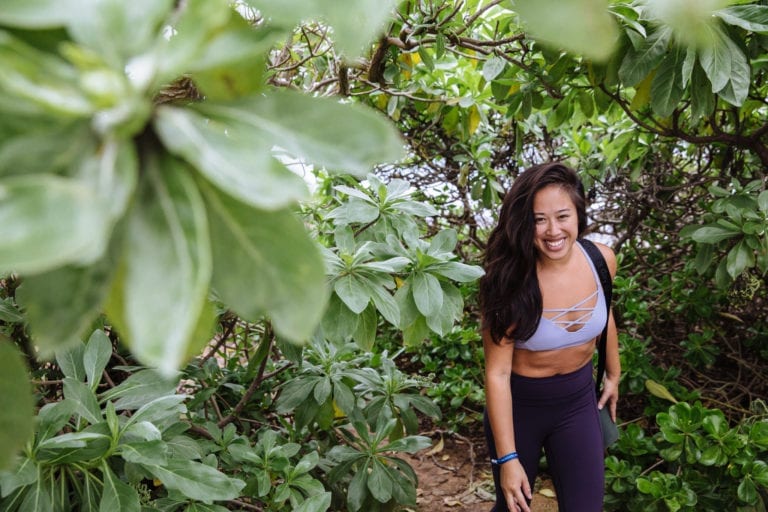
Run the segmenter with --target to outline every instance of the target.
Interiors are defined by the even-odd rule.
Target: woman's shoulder
[[[593,242],[598,248],[605,259],[612,277],[615,276],[617,268],[617,262],[615,253],[612,248],[602,243],[598,242]]]

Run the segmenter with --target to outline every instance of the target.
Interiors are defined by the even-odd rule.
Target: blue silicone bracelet
[[[491,463],[495,465],[499,465],[503,464],[507,462],[518,458],[518,453],[515,451],[512,452],[500,458],[496,459],[491,458]]]

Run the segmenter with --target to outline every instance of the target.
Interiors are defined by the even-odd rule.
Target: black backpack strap
[[[612,281],[606,261],[599,249],[594,243],[587,239],[580,239],[579,242],[586,251],[594,265],[601,283],[604,292],[608,318],[610,317],[612,294]],[[598,362],[596,380],[596,392],[599,396],[602,381],[605,370],[606,358],[607,334],[607,323],[598,342]]]

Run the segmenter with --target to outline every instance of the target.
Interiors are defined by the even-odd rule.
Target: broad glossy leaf
[[[124,428],[127,428],[133,424],[143,422],[149,422],[155,424],[161,424],[169,419],[176,419],[186,411],[186,407],[183,403],[187,397],[186,395],[173,395],[158,398],[143,406],[132,415],[126,423]]]
[[[102,465],[103,485],[104,483],[99,512],[111,512],[115,511],[128,512],[140,512],[141,508],[141,504],[138,493],[135,488],[121,481],[112,471],[106,462]]]
[[[330,508],[332,495],[330,492],[324,492],[312,495],[303,501],[298,507],[294,508],[294,512],[325,512]]]
[[[100,396],[101,400],[110,400],[115,401],[115,410],[135,410],[160,397],[174,394],[176,389],[177,381],[173,379],[167,379],[152,369],[146,369],[133,374],[117,386],[107,391]]]
[[[163,465],[167,462],[168,446],[160,439],[148,441],[125,443],[120,445],[119,449],[122,456],[126,461],[137,463]]]
[[[185,497],[207,503],[222,500],[231,500],[237,498],[245,483],[239,480],[228,477],[214,468],[194,461],[175,458],[171,458],[166,465],[161,466],[145,464],[141,465],[145,468],[168,488],[181,492]]]
[[[630,86],[635,86],[645,79],[648,75],[661,61],[668,50],[671,39],[671,30],[664,28],[660,28],[648,37],[640,48],[629,51],[622,61],[619,71],[619,76],[624,84]]]
[[[483,276],[485,271],[480,267],[459,262],[449,261],[450,262],[441,263],[430,266],[429,270],[434,273],[439,274],[454,281],[461,282],[471,282]]]
[[[0,274],[6,274],[12,271],[31,274],[43,272],[69,263],[91,263],[104,253],[108,235],[104,213],[91,188],[74,180],[46,174],[11,177],[0,181]]]
[[[555,0],[518,0],[515,4],[515,9],[533,36],[552,45],[599,61],[606,60],[612,53],[618,38],[618,30],[615,20],[608,11],[608,2],[601,0],[574,0],[566,2]]]
[[[357,0],[353,2],[339,2],[335,0],[319,0],[315,1],[297,0],[284,0],[280,2],[274,2],[267,0],[246,0],[246,3],[261,11],[266,18],[287,29],[292,29],[302,21],[319,20],[326,22],[333,27],[333,38],[346,58],[353,58],[365,53],[365,46],[379,36],[384,27],[385,22],[392,16],[392,10],[397,4],[392,0]]]
[[[350,310],[336,294],[332,294],[329,300],[327,308],[323,316],[322,323],[323,334],[327,338],[334,341],[341,341],[346,339],[354,334],[358,335],[357,331],[360,320],[360,315],[356,314]]]
[[[156,125],[158,133],[169,148],[192,163],[206,178],[224,192],[254,207],[271,210],[285,207],[307,197],[307,185],[301,178],[276,160],[271,151],[271,145],[258,142],[258,136],[251,127],[226,120],[209,119],[189,109],[164,107],[157,110]]]
[[[727,263],[727,270],[731,278],[735,279],[747,268],[754,266],[755,262],[755,258],[754,251],[742,240],[735,245],[729,252],[726,259]]]
[[[741,106],[747,98],[751,82],[751,72],[750,65],[747,58],[737,44],[728,36],[724,35],[723,42],[728,46],[730,55],[732,60],[731,65],[731,72],[729,80],[725,87],[718,92],[718,95],[726,101],[735,106]]]
[[[412,287],[415,304],[420,312],[425,316],[431,316],[443,306],[443,292],[438,279],[434,276],[425,272],[417,272],[413,274],[413,282]]]
[[[368,477],[367,484],[368,489],[373,497],[378,501],[382,503],[388,502],[392,498],[393,484],[382,463],[375,458],[372,465],[372,469]]]
[[[343,104],[332,98],[317,98],[290,91],[273,91],[266,95],[254,96],[228,102],[204,102],[194,107],[203,115],[237,130],[242,138],[249,139],[255,152],[272,151],[274,147],[282,148],[292,156],[305,159],[309,163],[327,167],[330,171],[342,171],[364,176],[377,164],[399,160],[403,155],[404,146],[399,132],[378,112],[358,104]]]
[[[700,63],[712,85],[712,92],[716,93],[723,89],[728,83],[731,77],[733,57],[732,53],[733,49],[729,43],[730,39],[719,27],[715,26],[710,29],[710,43],[700,49],[698,54]]]
[[[112,355],[112,344],[110,340],[104,332],[100,330],[95,330],[90,337],[86,345],[83,358],[83,362],[87,377],[87,381],[92,389],[96,389],[101,379],[102,373],[106,367]]]
[[[693,240],[700,243],[711,243],[709,244],[717,243],[723,240],[739,235],[740,233],[736,231],[718,226],[714,225],[699,227],[692,235]]]
[[[738,26],[746,30],[754,32],[763,33],[768,32],[768,6],[762,5],[738,5],[725,8],[714,12],[715,16],[719,17],[728,24]]]
[[[85,348],[84,344],[81,343],[65,350],[60,350],[55,353],[56,361],[65,377],[74,379],[81,382],[85,382],[86,376],[85,369],[83,363],[83,356]]]
[[[672,114],[682,98],[683,94],[682,81],[682,65],[685,58],[685,53],[682,49],[675,48],[668,53],[659,66],[651,84],[651,107],[656,114],[662,117],[667,117]]]
[[[183,362],[198,330],[198,322],[205,308],[212,270],[211,249],[204,204],[188,167],[168,155],[148,155],[143,188],[139,192],[138,200],[129,214],[123,260],[108,303],[108,313],[140,361],[156,367],[166,376],[173,374]]]
[[[334,290],[336,294],[353,313],[360,314],[368,305],[371,299],[371,296],[362,279],[350,274],[341,277],[334,282]]]
[[[309,236],[300,220],[290,211],[270,211],[257,210],[206,187],[214,256],[213,286],[224,302],[245,319],[255,319],[264,313],[268,314],[278,332],[293,341],[305,341],[314,331],[321,319],[327,299],[323,259],[317,246]]]
[[[0,470],[11,468],[17,452],[24,444],[33,431],[33,423],[34,403],[26,367],[22,358],[15,346],[5,338],[0,338],[0,395],[0,426]]]
[[[64,395],[66,399],[76,403],[76,412],[87,420],[92,424],[99,423],[102,419],[102,414],[95,395],[93,391],[84,382],[68,377],[64,379]]]

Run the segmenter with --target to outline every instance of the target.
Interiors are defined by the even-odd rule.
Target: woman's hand
[[[531,500],[532,496],[531,487],[526,474],[519,460],[515,459],[500,466],[500,483],[510,512],[531,512],[526,500]]]
[[[616,420],[616,411],[619,394],[619,387],[618,378],[612,378],[607,375],[604,380],[602,392],[598,404],[598,409],[601,409],[607,405],[609,408],[610,415],[615,424]]]

